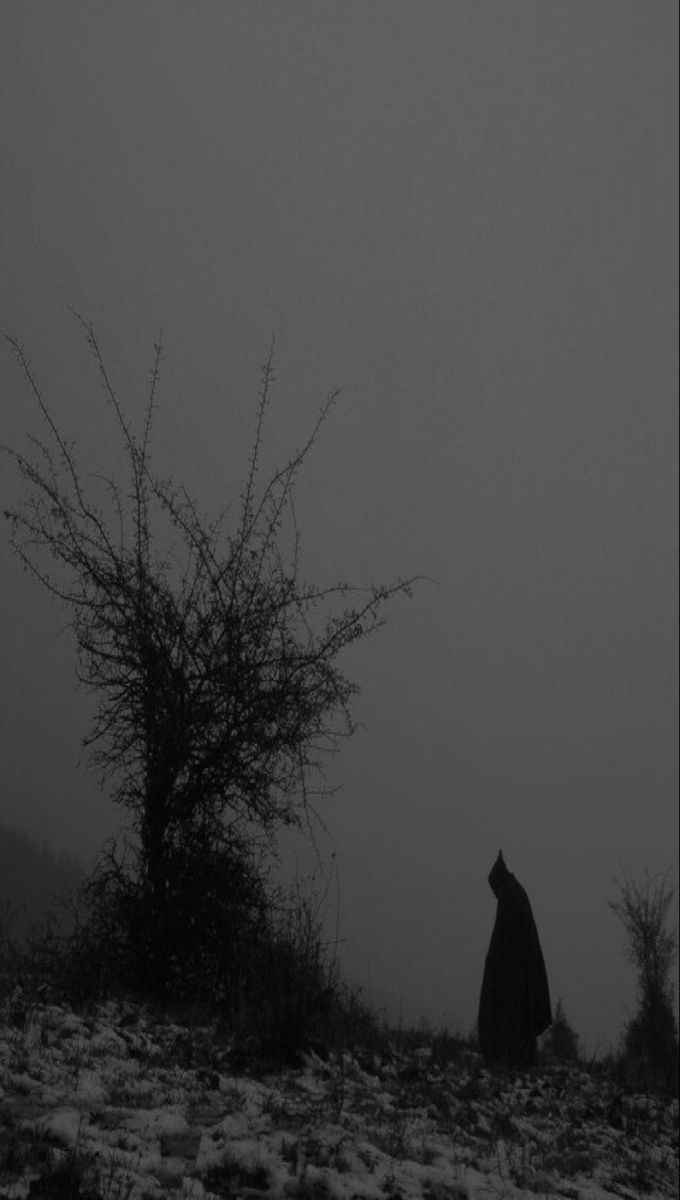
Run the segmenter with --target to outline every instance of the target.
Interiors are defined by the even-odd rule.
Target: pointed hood
[[[488,882],[493,892],[497,897],[503,885],[510,876],[510,873],[503,858],[502,851],[500,851],[488,877]]]

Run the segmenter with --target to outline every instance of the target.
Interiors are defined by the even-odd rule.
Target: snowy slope
[[[212,1026],[190,1027],[160,1019],[138,1005],[108,1003],[86,1016],[59,1006],[5,1009],[6,1019],[0,1023],[0,1200],[37,1196],[89,1200],[150,1200],[157,1197],[309,1197],[317,1200],[396,1197],[435,1200],[532,1196],[598,1200],[606,1196],[668,1198],[678,1195],[678,1103],[626,1095],[585,1070],[555,1066],[515,1077],[484,1069],[475,1053],[466,1049],[447,1061],[437,1057],[436,1043],[376,1056],[349,1052],[325,1060],[310,1054],[300,1069],[252,1076],[230,1070],[229,1047]]]

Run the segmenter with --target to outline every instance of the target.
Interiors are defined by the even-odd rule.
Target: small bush
[[[643,878],[636,880],[628,872],[619,883],[620,899],[608,903],[624,926],[628,943],[626,954],[635,967],[638,975],[638,1010],[624,1032],[619,1067],[627,1086],[678,1095],[678,1032],[673,1009],[674,988],[672,977],[672,966],[677,954],[677,931],[668,925],[671,907],[677,889],[668,887],[668,871],[652,877],[646,870]]]
[[[242,1188],[264,1193],[268,1191],[270,1184],[269,1174],[266,1167],[259,1165],[249,1166],[225,1154],[221,1162],[211,1165],[202,1176],[202,1181],[205,1187],[224,1196],[239,1195]]]
[[[336,966],[325,940],[316,901],[298,886],[288,897],[278,893],[271,896],[267,915],[252,932],[253,936],[240,961],[240,990],[226,1010],[233,1020],[241,1055],[250,1051],[271,1063],[295,1063],[302,1052],[323,1041],[327,1027],[337,1008],[340,985]]]
[[[620,1070],[627,1085],[637,1090],[658,1092],[678,1096],[678,1034],[675,1018],[669,998],[659,990],[651,990],[643,998],[638,1012],[629,1023],[624,1032],[620,1056]]]
[[[235,840],[210,847],[197,842],[188,850],[178,851],[163,912],[151,915],[146,891],[132,851],[109,844],[92,873],[71,898],[68,925],[63,917],[36,930],[21,949],[11,939],[9,919],[0,940],[0,979],[6,1007],[19,988],[21,1005],[45,999],[83,1007],[117,995],[184,1009],[209,1009],[232,1044],[232,1066],[295,1064],[306,1049],[341,1057],[345,1047],[376,1056],[390,1052],[383,1022],[357,992],[341,980],[334,948],[325,938],[319,900],[300,884],[288,894],[270,887],[265,863],[245,843]]]
[[[579,1038],[569,1021],[565,1013],[562,1000],[558,998],[552,1023],[542,1041],[542,1053],[549,1059],[554,1061],[576,1063],[579,1057]]]
[[[306,1048],[325,1046],[330,1052],[346,1035],[346,1027],[371,1024],[356,997],[341,983],[335,960],[324,936],[318,902],[299,886],[288,895],[269,887],[265,867],[243,844],[234,842],[216,847],[194,847],[191,854],[179,854],[161,923],[150,915],[144,887],[131,867],[111,846],[74,898],[68,935],[39,931],[22,954],[9,957],[10,939],[6,938],[6,975],[21,979],[25,994],[48,993],[50,998],[81,1006],[114,996],[125,996],[185,1008],[209,1008],[233,1043],[234,1058],[243,1065],[265,1060],[271,1065],[295,1062]]]
[[[16,908],[8,901],[0,903],[0,997],[7,997],[16,985],[19,968],[19,945],[15,935]]]

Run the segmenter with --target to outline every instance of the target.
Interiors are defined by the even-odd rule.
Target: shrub
[[[673,986],[671,971],[677,951],[677,931],[668,928],[669,910],[676,892],[667,885],[668,873],[652,878],[646,870],[643,881],[635,880],[628,873],[619,883],[621,899],[608,904],[623,923],[628,942],[627,956],[634,965],[638,976],[638,1010],[624,1032],[620,1065],[628,1084],[638,1088],[678,1093],[678,1032],[673,1009]]]
[[[553,1060],[563,1062],[577,1062],[579,1055],[579,1041],[578,1036],[566,1016],[562,1000],[558,998],[552,1023],[542,1041],[542,1050],[546,1057]]]
[[[644,996],[637,1013],[628,1024],[623,1035],[621,1053],[621,1070],[627,1085],[639,1090],[659,1092],[678,1096],[678,1038],[676,1022],[669,998],[662,992],[652,992]]]

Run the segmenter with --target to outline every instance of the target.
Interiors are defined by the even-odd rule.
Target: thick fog
[[[181,4],[3,4],[0,22],[2,328],[20,337],[65,435],[76,440],[86,470],[120,466],[113,424],[70,306],[93,321],[126,412],[141,419],[155,337],[162,326],[165,346],[153,464],[185,482],[207,514],[237,503],[253,431],[259,367],[275,334],[277,379],[265,446],[265,463],[276,465],[302,441],[329,389],[340,386],[341,398],[301,476],[295,502],[308,578],[365,584],[417,573],[429,577],[389,607],[387,625],[343,661],[362,689],[355,710],[361,728],[328,767],[337,795],[324,808],[318,848],[326,872],[330,929],[338,908],[346,971],[397,1018],[472,1026],[495,905],[486,877],[500,847],[532,900],[553,994],[592,1050],[614,1041],[635,1003],[634,977],[609,900],[622,870],[677,873],[677,4],[613,1],[590,5],[543,0],[410,3]],[[62,613],[11,555],[6,528],[2,548],[2,818],[55,846],[89,856],[120,821],[81,754],[92,703],[75,685],[73,641]],[[17,446],[38,426],[16,364],[7,348],[0,355],[2,441]],[[1,459],[3,508],[21,494],[12,463]]]

